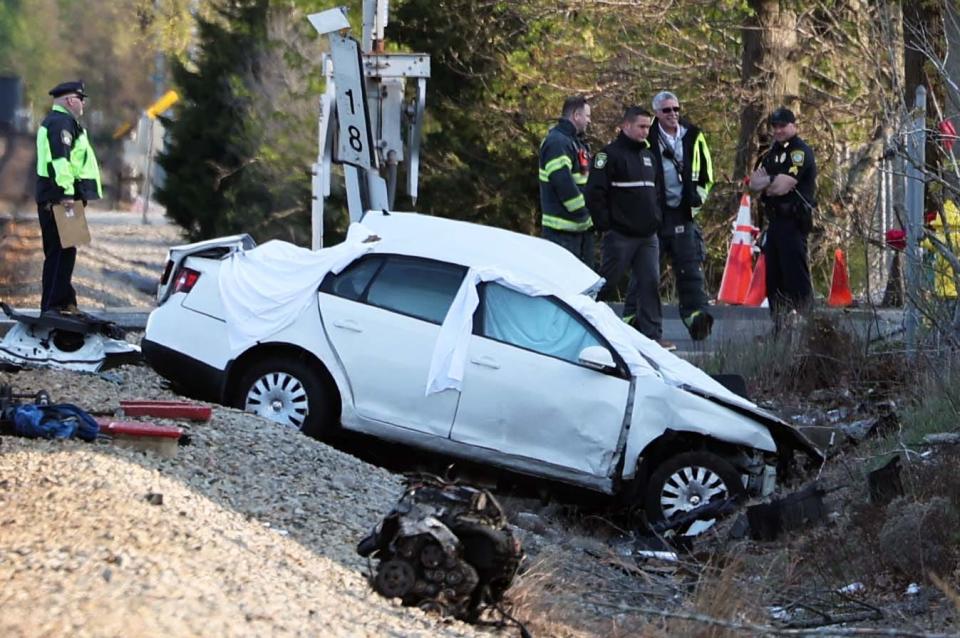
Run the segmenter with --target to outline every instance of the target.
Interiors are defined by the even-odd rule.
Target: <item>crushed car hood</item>
[[[680,387],[688,392],[705,398],[758,421],[769,429],[779,448],[791,448],[805,453],[817,462],[825,461],[825,455],[799,430],[774,414],[746,401],[730,401],[728,397],[718,395],[702,389],[685,385]]]

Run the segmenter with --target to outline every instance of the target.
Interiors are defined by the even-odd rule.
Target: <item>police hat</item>
[[[789,109],[785,107],[780,107],[773,112],[770,117],[770,125],[783,125],[796,123],[796,118],[794,113]]]
[[[56,98],[70,94],[75,94],[83,98],[87,97],[83,81],[77,80],[79,81],[70,81],[59,84],[50,90],[48,94]]]

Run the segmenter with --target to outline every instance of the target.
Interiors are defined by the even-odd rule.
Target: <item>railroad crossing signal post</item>
[[[318,156],[313,168],[311,221],[312,225],[312,249],[323,247],[324,199],[330,195],[331,170],[334,163],[342,164],[343,168],[350,220],[358,221],[366,210],[393,210],[398,179],[398,165],[406,160],[406,193],[417,203],[420,142],[425,105],[426,82],[430,74],[429,56],[423,54],[385,53],[383,31],[387,21],[387,0],[364,0],[363,53],[359,42],[346,34],[350,27],[345,6],[308,16],[316,31],[329,37],[330,53],[324,55],[322,62],[326,80],[326,89],[320,100],[318,127]],[[417,79],[411,98],[407,100],[406,79]]]

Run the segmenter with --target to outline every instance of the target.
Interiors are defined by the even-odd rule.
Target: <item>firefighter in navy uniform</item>
[[[590,268],[594,267],[594,244],[593,225],[582,194],[588,178],[590,162],[589,148],[582,138],[591,120],[591,108],[584,96],[573,96],[565,100],[559,121],[548,133],[542,142],[539,151],[539,187],[542,218],[542,237],[562,246],[574,254]]]
[[[71,282],[76,256],[76,247],[62,248],[52,206],[59,204],[70,210],[76,201],[88,202],[103,197],[98,163],[86,131],[79,122],[87,95],[82,81],[70,81],[58,85],[48,92],[54,98],[52,108],[37,131],[37,167],[36,198],[44,252],[42,283],[41,312],[77,313],[77,297]]]
[[[659,291],[659,239],[657,234],[662,218],[659,203],[659,185],[655,159],[647,140],[653,115],[640,106],[626,108],[617,138],[595,156],[586,189],[586,199],[597,229],[603,233],[603,256],[600,274],[607,280],[599,295],[601,300],[610,300],[624,274],[629,269],[631,273],[627,300],[637,305],[624,308],[624,316],[633,315],[632,325],[643,334],[669,349],[675,349],[674,345],[662,340],[662,318]]]
[[[761,161],[759,168],[751,174],[749,186],[752,191],[761,193],[760,203],[764,214],[769,221],[763,248],[765,256],[767,292],[771,312],[777,329],[782,327],[784,319],[793,312],[802,313],[811,307],[813,295],[808,259],[807,238],[812,229],[813,211],[816,205],[816,164],[813,150],[797,135],[796,118],[791,110],[781,106],[770,116],[773,144]]]

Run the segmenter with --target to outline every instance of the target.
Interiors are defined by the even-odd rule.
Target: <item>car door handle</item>
[[[350,331],[358,333],[364,332],[360,325],[356,322],[352,320],[337,320],[333,322],[333,326],[340,328]]]
[[[500,364],[496,360],[491,357],[487,356],[480,356],[471,359],[471,363],[493,369],[500,369]]]

